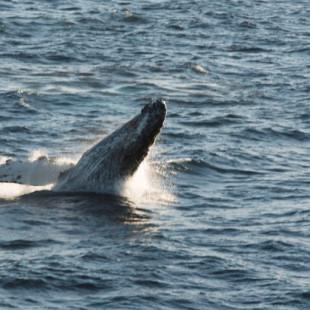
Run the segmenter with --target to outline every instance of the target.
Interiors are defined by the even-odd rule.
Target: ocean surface
[[[310,309],[310,5],[308,0],[265,1],[261,0],[228,0],[214,1],[176,0],[102,1],[96,0],[2,1],[0,5],[0,181],[0,309],[176,309],[246,310],[259,309]],[[166,100],[168,112],[164,127],[149,155],[132,179],[126,181],[121,192],[105,193],[57,193],[51,190],[60,172],[73,165],[88,148],[139,113],[142,107],[158,97]],[[11,183],[11,173],[26,184]]]

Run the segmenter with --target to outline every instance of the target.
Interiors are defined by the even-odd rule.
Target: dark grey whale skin
[[[134,174],[143,160],[147,155],[150,148],[154,142],[162,127],[166,116],[166,104],[161,98],[156,101],[144,106],[140,113],[131,120],[88,150],[83,155],[76,166],[66,171],[60,176],[59,181],[53,189],[55,191],[81,191],[104,192],[112,192],[116,183],[125,179]]]

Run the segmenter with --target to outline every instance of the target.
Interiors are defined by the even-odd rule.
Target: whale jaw
[[[150,148],[154,142],[162,127],[166,116],[166,105],[164,101],[160,99],[143,107],[141,113],[95,145],[83,154],[76,166],[63,173],[60,177],[58,182],[54,188],[57,191],[81,191],[104,192],[111,192],[119,181],[123,180],[134,174],[143,160],[147,155]]]

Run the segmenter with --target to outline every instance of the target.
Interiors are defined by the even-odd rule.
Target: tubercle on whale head
[[[151,146],[162,127],[166,116],[167,109],[166,104],[162,99],[161,99],[156,100],[156,101],[146,105],[142,108],[141,113],[140,123],[138,127],[140,127],[140,131],[142,128],[142,134],[146,136],[152,141],[149,146]]]
[[[143,107],[141,111],[141,114],[146,113],[150,111],[157,111],[159,113],[163,113],[165,117],[167,110],[167,109],[165,101],[162,99],[157,99],[155,102],[148,104]]]
[[[154,139],[160,130],[163,125],[166,116],[167,110],[167,109],[165,101],[161,99],[157,99],[156,101],[146,105],[142,108],[141,113],[140,123],[139,127],[144,127],[149,137],[155,136]],[[146,120],[143,118],[146,117]]]
[[[137,132],[142,131],[144,131],[144,129],[149,129],[153,127],[158,127],[157,123],[159,123],[160,129],[165,119],[166,114],[167,110],[166,103],[161,99],[159,99],[154,102],[147,104],[141,109],[141,113],[134,118],[128,122],[131,128],[136,128]]]

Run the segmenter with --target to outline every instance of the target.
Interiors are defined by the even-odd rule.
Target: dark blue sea
[[[224,0],[216,1],[176,0],[102,1],[96,0],[0,1],[0,309],[44,310],[65,309],[83,310],[100,309],[273,310],[310,309],[310,6],[309,0]],[[51,190],[59,174],[75,163],[87,149],[139,113],[142,106],[162,97],[167,103],[167,117],[160,135],[137,172],[118,193],[58,193]],[[14,174],[21,184],[9,179]]]

